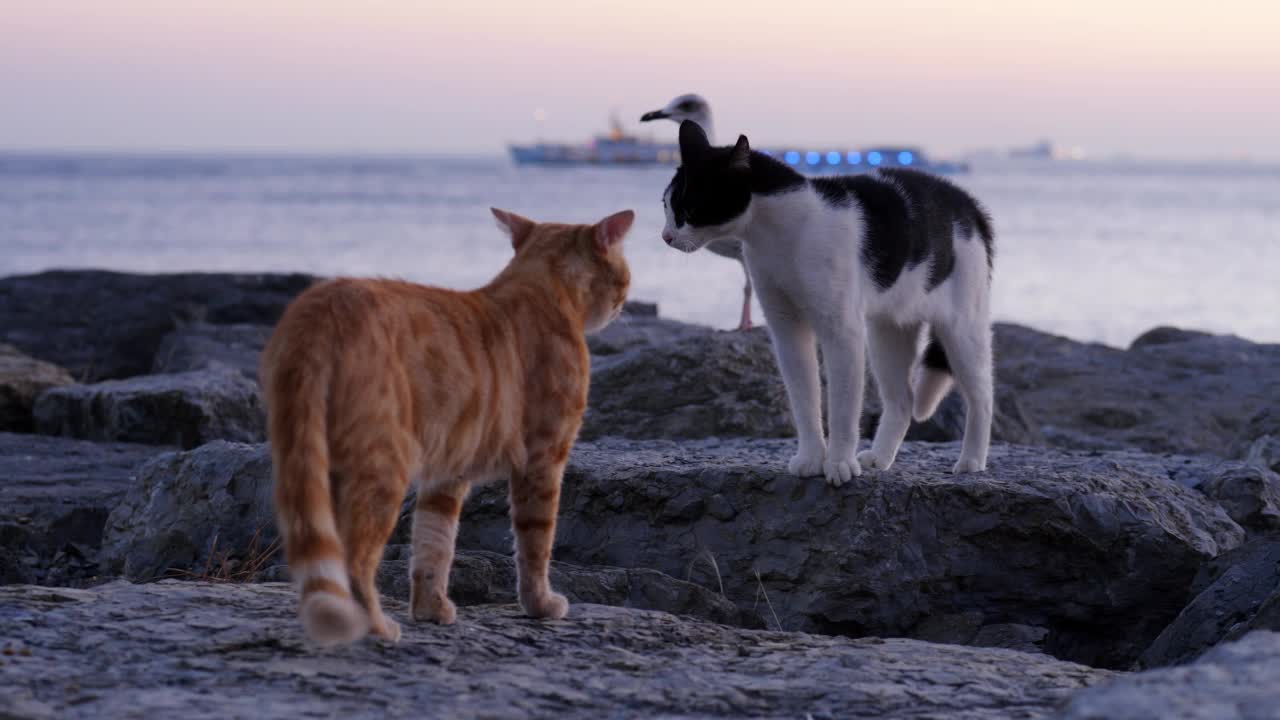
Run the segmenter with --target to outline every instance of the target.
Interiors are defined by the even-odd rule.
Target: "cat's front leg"
[[[862,410],[865,373],[865,343],[862,321],[858,319],[823,332],[822,342],[823,354],[826,364],[830,442],[823,469],[827,481],[834,486],[838,486],[863,473],[856,455],[860,436],[860,418]]]
[[[511,513],[516,542],[518,598],[522,607],[528,615],[537,618],[560,619],[566,616],[569,606],[567,598],[551,589],[549,578],[549,567],[554,541],[560,488],[564,467],[563,458],[568,455],[567,441],[562,448],[549,449],[542,452],[530,447],[530,455],[535,458],[541,454],[561,457],[561,461],[547,466],[532,465],[525,473],[513,472],[510,491]]]
[[[798,438],[798,451],[789,462],[788,469],[794,475],[802,477],[822,475],[826,449],[821,423],[821,403],[816,341],[812,328],[793,313],[782,311],[777,305],[784,300],[771,293],[761,292],[761,298],[772,338],[774,350],[787,392]]]

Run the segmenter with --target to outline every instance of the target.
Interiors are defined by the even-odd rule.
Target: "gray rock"
[[[1251,443],[1244,456],[1244,461],[1248,464],[1267,469],[1273,472],[1280,473],[1280,437],[1271,435],[1264,435]]]
[[[36,397],[43,391],[52,387],[72,384],[75,380],[62,368],[27,356],[11,345],[0,344],[0,432],[31,432],[33,428],[32,409]]]
[[[1170,344],[1215,337],[1211,334],[1201,331],[1187,330],[1169,326],[1159,326],[1143,333],[1133,340],[1130,345],[1129,350]]]
[[[1255,632],[1238,641],[1216,647],[1191,665],[1150,671],[1122,677],[1081,691],[1073,695],[1063,710],[1053,717],[1063,720],[1148,720],[1154,718],[1165,720],[1280,720],[1280,635],[1269,632]]]
[[[94,443],[72,439],[20,434],[0,433],[0,583],[78,584],[89,581],[98,574],[96,555],[110,510],[131,486],[136,467],[162,450],[152,446],[117,443]]]
[[[613,436],[636,439],[730,437],[791,437],[795,435],[784,385],[776,365],[768,332],[764,327],[746,331],[715,331],[656,318],[620,328],[615,354],[594,357],[589,405],[581,435],[585,439]],[[1038,445],[1043,439],[1012,391],[1002,387],[998,392],[992,435],[996,441]],[[958,393],[952,393],[928,422],[911,424],[907,439],[934,442],[958,440],[963,436],[964,405]],[[862,428],[866,438],[873,434],[881,412],[873,381],[868,379]]]
[[[693,438],[716,436],[784,437],[794,435],[784,389],[774,361],[769,338],[764,328],[743,332],[695,332],[692,336],[652,345],[636,343],[616,361],[593,370],[588,409],[580,437],[588,439],[609,435],[638,438]]]
[[[1039,423],[1046,440],[1055,446],[1096,450],[1139,448],[1148,451],[1240,457],[1239,438],[1252,417],[1280,396],[1280,345],[1253,343],[1239,338],[1163,328],[1145,335],[1129,350],[1077,342],[1008,323],[995,325],[995,353],[998,383],[1008,384],[1029,416]],[[1260,430],[1246,438],[1248,444],[1265,433]]]
[[[305,275],[240,274],[199,274],[141,275],[77,269],[0,278],[0,342],[9,342],[30,355],[65,367],[76,377],[91,381],[128,377],[150,372],[161,340],[180,325],[192,322],[273,325],[291,299],[311,284],[315,278]]]
[[[111,516],[106,519],[100,559],[103,569],[140,582],[168,576],[247,579],[281,559],[272,510],[270,458],[265,446],[214,442],[189,452],[164,454],[143,465],[122,501],[113,497]],[[574,601],[663,610],[746,627],[760,627],[760,617],[701,587],[646,569],[591,568],[555,563],[551,579]],[[512,559],[503,553],[461,552],[452,570],[451,597],[460,604],[514,602],[515,575]],[[378,580],[384,592],[393,597],[408,600],[408,546],[389,546]],[[281,565],[258,577],[282,580],[288,577]]]
[[[574,603],[587,603],[661,611],[727,625],[763,629],[764,623],[759,614],[739,608],[725,597],[698,585],[673,578],[656,570],[581,566],[553,561],[550,576],[553,587]],[[450,598],[460,606],[516,603],[516,579],[514,558],[509,555],[479,551],[459,551],[450,572]],[[410,547],[403,545],[389,547],[378,573],[379,590],[386,596],[407,602],[410,594],[409,571]]]
[[[1045,628],[1009,623],[997,623],[982,627],[969,644],[980,647],[997,647],[1030,652],[1040,652],[1043,648],[1043,644],[1050,632]]]
[[[795,443],[787,441],[636,442],[611,439],[579,445],[572,456],[562,496],[556,558],[578,564],[653,568],[683,578],[694,560],[708,553],[716,559],[728,598],[751,608],[767,593],[784,629],[853,635],[911,635],[937,617],[974,611],[983,615],[977,626],[1008,623],[1048,629],[1043,648],[1056,656],[1101,666],[1127,667],[1189,600],[1189,584],[1203,561],[1240,544],[1244,532],[1217,506],[1169,478],[1176,469],[1164,459],[1134,452],[1096,455],[1006,446],[993,447],[987,474],[954,476],[948,472],[959,450],[955,445],[908,443],[891,472],[867,475],[836,490],[815,478],[796,479],[784,470]],[[460,547],[501,552],[512,546],[504,487],[489,487],[469,500],[459,538]],[[714,579],[697,566],[689,579],[714,588]]]
[[[235,574],[250,566],[263,566],[273,557],[276,537],[271,498],[271,459],[265,445],[246,445],[217,441],[188,452],[169,452],[148,462],[138,470],[136,481],[116,504],[106,522],[100,559],[105,572],[119,574],[134,580],[147,580],[178,574]]]
[[[1203,484],[1202,491],[1226,510],[1229,516],[1248,531],[1264,533],[1280,530],[1280,476],[1268,469],[1255,465],[1236,463],[1227,463]]]
[[[1280,632],[1280,584],[1278,584],[1276,590],[1271,593],[1259,608],[1257,613],[1247,623],[1247,630],[1266,630]]]
[[[1236,639],[1253,629],[1280,630],[1280,613],[1272,613],[1280,603],[1280,541],[1263,539],[1251,542],[1216,558],[1201,569],[1191,587],[1194,598],[1160,634],[1138,660],[1138,666],[1148,668],[1187,663],[1210,648],[1225,641]]]
[[[632,350],[670,343],[682,339],[698,337],[706,338],[714,334],[714,330],[708,327],[686,323],[658,316],[657,305],[633,302],[627,303],[621,316],[603,330],[587,337],[588,346],[592,357],[592,370],[598,370],[616,363]]]
[[[259,358],[271,334],[271,326],[242,324],[216,325],[205,323],[193,323],[179,328],[164,337],[156,353],[152,370],[156,373],[175,373],[213,369],[229,369],[237,371],[252,381],[257,381]]]
[[[218,439],[247,442],[265,439],[265,414],[256,383],[233,370],[223,369],[146,376],[86,385],[71,385],[48,390],[38,397],[34,409],[36,431],[40,433],[90,439],[175,445],[190,448]]]
[[[727,717],[777,717],[989,720],[1044,717],[1079,688],[1109,679],[1113,674],[1049,658],[1006,650],[935,645],[911,640],[852,639],[732,628],[648,611],[581,604],[563,621],[534,621],[509,606],[464,607],[454,627],[410,623],[403,602],[387,601],[388,611],[403,622],[403,639],[395,646],[370,640],[337,650],[317,651],[306,644],[295,615],[296,597],[288,586],[167,582],[134,586],[118,583],[89,590],[61,590],[24,586],[0,588],[0,621],[16,654],[0,664],[0,707],[14,708],[8,697],[22,698],[24,717],[100,718],[129,716],[202,718],[307,716],[369,718],[409,716],[514,718]]]
[[[1247,456],[1253,445],[1259,440],[1267,437],[1280,438],[1280,405],[1275,404],[1274,398],[1272,403],[1255,413],[1248,421],[1237,437],[1233,457]],[[1272,454],[1273,463],[1276,459],[1276,455]]]
[[[1243,532],[1221,508],[1171,479],[1182,465],[1138,452],[1092,455],[1004,446],[993,448],[988,474],[955,476],[948,472],[959,450],[954,444],[908,443],[893,470],[833,490],[818,479],[794,479],[784,470],[794,442],[757,440],[664,442],[611,439],[577,445],[565,477],[555,558],[576,565],[652,569],[709,588],[720,588],[738,606],[769,618],[776,614],[783,629],[852,635],[928,635],[925,630],[940,616],[979,613],[968,641],[985,626],[1010,624],[1047,629],[1042,648],[1060,658],[1127,668],[1193,597],[1188,588],[1202,562],[1241,543]],[[104,556],[132,578],[151,578],[171,567],[202,569],[216,533],[222,553],[241,562],[252,556],[249,539],[270,537],[269,461],[264,447],[219,443],[157,460],[142,470],[138,482],[109,521]],[[504,483],[496,483],[474,493],[465,506],[458,547],[509,555],[512,542]],[[393,535],[392,544],[408,542],[408,514]]]

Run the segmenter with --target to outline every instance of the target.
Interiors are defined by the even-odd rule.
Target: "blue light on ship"
[[[914,160],[914,155],[909,151],[899,151],[897,158],[900,165],[907,166],[912,164]]]
[[[821,160],[821,156],[819,152],[813,151],[807,152],[805,157],[807,164],[812,165],[817,165]]]
[[[836,165],[840,164],[841,160],[841,155],[839,152],[831,151],[826,154],[826,160],[829,165]]]
[[[876,166],[880,165],[882,161],[882,157],[880,152],[876,151],[872,151],[867,154],[867,160],[870,165]]]
[[[847,160],[848,164],[853,165],[857,165],[861,163],[862,159],[861,153],[858,151],[851,151],[847,153]]]
[[[787,151],[784,155],[785,162],[792,165],[799,163],[800,156],[797,151]]]

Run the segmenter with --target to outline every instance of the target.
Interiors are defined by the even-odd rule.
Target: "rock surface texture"
[[[1222,506],[1233,519],[1248,531],[1266,534],[1280,532],[1280,475],[1259,464],[1228,463],[1207,480],[1200,489],[1210,498]]]
[[[612,439],[580,444],[572,455],[562,497],[556,558],[577,564],[652,568],[711,587],[722,580],[727,596],[741,606],[755,607],[767,593],[784,629],[853,635],[910,635],[961,613],[981,613],[979,626],[1014,623],[1044,630],[1043,648],[1056,656],[1100,666],[1127,667],[1187,602],[1190,582],[1204,561],[1241,543],[1244,532],[1216,505],[1170,479],[1177,468],[1161,458],[1136,452],[1096,455],[1004,446],[993,447],[988,474],[955,476],[948,472],[958,450],[955,445],[908,443],[894,468],[833,489],[818,479],[794,479],[784,467],[795,446],[791,441],[638,442]],[[501,552],[512,546],[504,487],[490,486],[468,501],[458,539],[461,547]],[[710,572],[713,558],[720,581]]]
[[[232,369],[257,382],[259,358],[271,334],[272,326],[245,324],[217,325],[205,323],[192,323],[175,330],[164,337],[156,352],[152,369],[154,373],[174,373],[214,369]]]
[[[306,645],[296,618],[294,592],[285,585],[217,585],[171,581],[137,586],[117,583],[85,591],[17,586],[0,588],[0,618],[8,651],[0,660],[0,705],[10,718],[187,717],[465,717],[522,718],[678,717],[947,718],[984,720],[1047,717],[1073,690],[1108,679],[1111,674],[1043,656],[1000,649],[965,648],[906,640],[852,639],[738,629],[645,611],[578,604],[565,621],[528,620],[510,605],[463,608],[454,627],[406,623],[400,644],[369,641],[323,653]],[[405,604],[389,600],[388,611],[407,620]]]
[[[277,538],[272,508],[271,459],[266,446],[215,442],[185,453],[168,453],[150,460],[137,471],[137,479],[119,499],[106,522],[101,554],[104,571],[136,580],[150,580],[183,572],[199,572],[221,560],[242,561],[255,551],[265,551]]]
[[[1191,585],[1192,599],[1168,627],[1164,629],[1139,659],[1139,665],[1147,668],[1181,664],[1193,660],[1210,648],[1225,641],[1237,639],[1253,630],[1280,630],[1280,540],[1270,538],[1251,542],[1214,559],[1203,567]]]
[[[288,302],[316,280],[312,276],[260,274],[188,274],[140,275],[80,269],[0,278],[0,342],[8,342],[30,355],[66,367],[75,377],[90,381],[128,377],[150,372],[159,346],[166,335],[187,323],[274,325]]]
[[[1249,431],[1251,417],[1280,399],[1280,345],[1253,343],[1239,338],[1163,328],[1145,334],[1128,350],[1074,341],[1012,324],[995,325],[996,380],[1014,390],[1023,408],[1037,421],[1049,444],[1090,449],[1132,447],[1154,452],[1203,453],[1236,458],[1240,448],[1263,434],[1265,417],[1253,421],[1255,435],[1242,440],[1241,435]]]
[[[742,609],[711,589],[673,578],[655,570],[638,568],[588,567],[553,561],[550,576],[553,587],[574,603],[589,603],[661,611],[727,625],[751,628],[764,628],[766,624],[759,614],[748,609]],[[516,603],[516,579],[514,558],[509,555],[479,551],[462,550],[457,553],[450,573],[449,592],[451,599],[461,606]],[[388,546],[378,576],[379,589],[387,596],[407,602],[410,596],[409,573],[409,545]]]
[[[96,557],[109,512],[131,488],[136,467],[160,450],[153,446],[118,443],[99,443],[22,434],[0,433],[0,583],[80,584],[99,574]]]
[[[413,625],[407,618],[409,497],[380,567],[379,584],[391,612],[405,623],[405,641],[320,652],[304,643],[277,543],[257,375],[258,357],[280,312],[313,278],[300,275],[135,275],[80,271],[0,278],[0,719],[52,717],[539,716],[1002,718],[1279,718],[1280,594],[1280,347],[1176,328],[1155,328],[1124,349],[1081,343],[1014,325],[996,325],[996,442],[985,474],[952,476],[965,405],[953,392],[929,422],[914,425],[894,467],[836,488],[786,473],[794,432],[767,331],[721,332],[660,317],[655,306],[628,302],[622,321],[589,338],[593,380],[586,423],[565,475],[551,581],[575,603],[566,622],[536,622],[519,614],[505,481],[478,488],[464,507],[450,594],[462,608],[456,626]],[[878,420],[877,392],[869,381],[862,433],[869,437]],[[1151,670],[1127,677],[1072,664]]]
[[[792,441],[608,441],[580,443],[571,457],[562,498],[555,559],[576,565],[652,569],[723,593],[740,608],[770,620],[774,613],[783,629],[852,635],[918,636],[955,642],[1037,647],[1060,657],[1102,666],[1128,667],[1192,598],[1190,584],[1204,561],[1241,543],[1244,533],[1220,508],[1172,479],[1185,464],[1135,451],[1100,455],[997,446],[987,475],[950,475],[956,445],[908,443],[895,469],[834,490],[817,479],[796,479],[784,471]],[[105,568],[139,580],[207,567],[214,550],[238,560],[275,541],[270,512],[270,462],[265,446],[217,443],[151,461],[108,520],[102,555]],[[458,547],[509,555],[513,544],[503,482],[477,491],[464,507]],[[407,512],[391,543],[408,542]]]
[[[155,375],[83,385],[72,385],[51,389],[37,399],[34,410],[35,428],[39,433],[89,439],[160,444],[193,448],[214,440],[253,442],[265,440],[265,412],[256,383],[234,370],[224,368],[171,374]]]
[[[1269,632],[1255,632],[1238,641],[1216,647],[1191,665],[1155,670],[1122,677],[1076,693],[1064,709],[1053,717],[1065,720],[1280,720],[1280,634]]]
[[[29,357],[11,345],[0,344],[0,432],[31,432],[33,428],[32,409],[37,396],[48,388],[71,384],[75,381],[65,370],[55,365]]]
[[[606,341],[592,341],[593,363],[592,386],[581,438],[588,439],[611,436],[639,439],[673,439],[717,437],[791,437],[795,435],[784,384],[777,368],[767,329],[759,328],[744,332],[717,331],[659,318],[639,318],[606,336]],[[992,431],[994,441],[1038,445],[1043,439],[1013,393],[1002,387],[998,389]],[[931,420],[911,425],[906,439],[939,442],[962,439],[965,407],[958,393],[949,395]],[[872,436],[881,412],[873,380],[868,379],[862,426],[865,437]]]

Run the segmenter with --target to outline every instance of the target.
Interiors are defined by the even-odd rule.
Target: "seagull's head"
[[[696,94],[684,94],[673,99],[666,106],[661,109],[645,113],[641,118],[642,122],[664,119],[672,120],[678,124],[686,120],[690,120],[696,123],[709,133],[711,129],[711,114],[709,105],[704,98]]]

